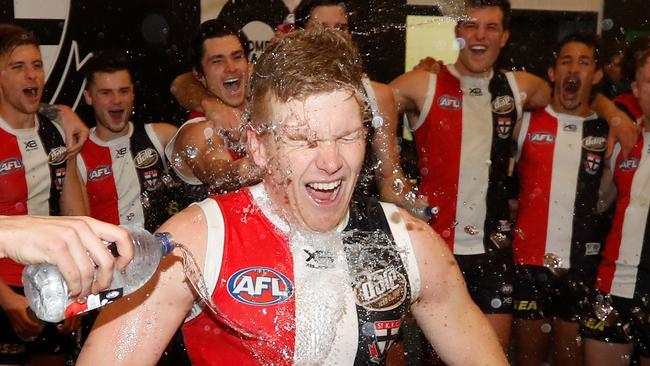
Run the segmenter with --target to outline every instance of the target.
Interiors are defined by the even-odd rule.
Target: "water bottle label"
[[[78,315],[103,306],[111,303],[123,296],[123,288],[117,288],[116,289],[112,289],[88,296],[87,301],[84,303],[73,302],[67,307],[65,313],[65,317],[68,318]]]

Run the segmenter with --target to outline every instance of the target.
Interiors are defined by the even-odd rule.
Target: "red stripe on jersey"
[[[612,291],[612,285],[616,268],[616,262],[619,258],[622,240],[622,235],[625,213],[630,203],[632,183],[637,169],[621,168],[621,164],[625,161],[630,162],[636,160],[638,166],[642,156],[642,150],[644,146],[644,135],[640,133],[637,143],[630,152],[627,160],[623,160],[623,154],[618,154],[613,167],[613,176],[617,189],[617,195],[615,212],[611,228],[604,248],[596,282],[596,288],[609,293]]]
[[[543,265],[546,248],[551,182],[553,171],[553,163],[558,122],[556,118],[550,115],[544,110],[538,110],[531,114],[529,127],[522,147],[521,156],[519,160],[519,177],[520,183],[519,208],[516,226],[519,230],[514,235],[513,247],[515,264]]]
[[[458,184],[461,153],[462,131],[462,92],[459,80],[450,73],[445,66],[437,76],[436,89],[430,111],[422,125],[415,131],[416,145],[418,152],[418,166],[420,174],[420,193],[427,196],[430,205],[439,207],[439,213],[432,226],[443,238],[453,252],[458,191]]]
[[[23,215],[28,214],[28,208],[27,204],[28,196],[28,190],[22,156],[16,137],[4,130],[0,129],[0,174],[0,213],[2,215]],[[0,259],[0,277],[6,284],[14,286],[22,286],[21,276],[24,266],[8,259]]]
[[[625,106],[635,119],[639,119],[643,114],[639,103],[639,99],[631,92],[627,92],[621,94],[614,98],[614,102],[620,103]]]
[[[213,365],[216,360],[227,360],[227,364],[240,365],[265,364],[274,365],[289,365],[293,363],[295,339],[295,287],[292,255],[287,241],[254,204],[247,189],[213,198],[219,203],[224,220],[225,231],[223,257],[218,280],[212,298],[217,307],[232,323],[253,334],[262,334],[264,340],[243,337],[206,310],[182,326],[187,351],[193,365]],[[279,292],[287,293],[290,289],[292,294],[287,298],[278,297]]]
[[[102,221],[118,225],[120,224],[118,194],[113,173],[111,152],[109,147],[100,146],[89,139],[84,145],[80,153],[86,166],[86,187],[90,205],[90,212],[92,217]]]

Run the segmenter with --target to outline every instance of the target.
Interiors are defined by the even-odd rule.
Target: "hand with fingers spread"
[[[111,283],[114,265],[122,270],[133,257],[133,246],[128,233],[125,229],[87,217],[53,217],[31,216],[0,216],[0,257],[7,257],[24,264],[49,263],[57,266],[65,279],[72,297],[84,298],[91,293],[96,293],[108,287]],[[115,259],[102,241],[115,242],[120,255]]]

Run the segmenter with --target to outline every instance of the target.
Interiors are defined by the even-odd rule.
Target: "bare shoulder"
[[[162,145],[165,146],[168,144],[176,133],[178,129],[176,126],[169,123],[163,122],[159,122],[155,123],[150,124]]]
[[[203,209],[196,205],[191,205],[173,216],[162,225],[158,230],[160,232],[170,232],[175,241],[189,249],[196,256],[197,262],[200,258],[201,265],[205,249],[205,244],[207,237],[207,223]]]

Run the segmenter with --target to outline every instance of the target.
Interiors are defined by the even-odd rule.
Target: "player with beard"
[[[166,153],[177,175],[185,182],[194,185],[207,184],[215,192],[229,191],[259,182],[259,173],[252,161],[245,153],[244,138],[239,117],[231,120],[220,119],[215,122],[206,118],[203,113],[193,110],[189,121],[185,122],[166,149]],[[209,93],[217,98],[240,117],[246,102],[246,90],[249,79],[249,69],[247,54],[248,41],[242,32],[224,21],[210,20],[201,24],[197,34],[192,41],[193,76]]]
[[[599,62],[598,41],[594,35],[577,33],[565,37],[554,50],[555,63],[547,72],[553,87],[552,103],[546,108],[524,114],[519,130],[514,133],[518,142],[519,206],[513,243],[515,269],[514,307],[515,364],[520,365],[540,365],[546,363],[550,340],[553,339],[553,365],[582,365],[582,350],[578,337],[580,309],[579,304],[583,297],[582,287],[593,285],[604,239],[601,216],[597,211],[600,184],[604,169],[608,125],[591,110],[592,87],[600,82],[603,75]]]
[[[357,52],[339,31],[293,31],[266,50],[259,59],[252,79],[251,128],[247,131],[250,153],[265,175],[261,184],[224,195],[215,196],[181,212],[161,227],[189,248],[206,278],[206,292],[215,304],[215,312],[199,305],[199,296],[190,288],[177,255],[166,256],[154,278],[127,301],[118,301],[103,310],[79,359],[79,365],[153,365],[177,326],[182,323],[188,353],[194,365],[229,364],[381,364],[402,323],[405,312],[409,308],[445,362],[452,365],[482,364],[503,365],[508,363],[492,330],[468,295],[452,255],[431,228],[394,205],[352,194],[364,159],[367,112],[364,101],[361,66]]]
[[[399,147],[396,140],[397,132],[397,115],[392,91],[387,85],[373,81],[365,77],[364,85],[373,114],[373,128],[370,134],[371,143],[369,147],[372,153],[367,155],[367,161],[361,179],[361,190],[367,193],[374,191],[373,175],[376,174],[378,192],[382,200],[395,203],[402,207],[410,209],[412,213],[423,219],[430,219],[425,210],[427,203],[425,199],[419,198],[409,179],[407,179],[401,168],[399,156]],[[311,29],[321,26],[338,30],[350,38],[348,2],[339,0],[305,0],[300,2],[294,11],[295,25],[298,29]],[[192,110],[206,111],[208,118],[215,121],[232,119],[233,112],[212,93],[207,90],[187,73],[176,78],[171,89],[181,104]],[[294,29],[294,24],[288,24],[277,34],[278,38]]]
[[[93,108],[97,126],[91,130],[90,137],[80,152],[78,163],[90,202],[90,213],[92,217],[114,224],[133,224],[153,231],[171,216],[174,196],[164,153],[164,149],[176,132],[176,127],[166,123],[135,123],[130,121],[133,111],[135,94],[132,77],[126,55],[122,53],[103,51],[93,56],[84,67],[86,78],[84,97],[87,104]]]
[[[629,363],[635,353],[639,355],[641,365],[650,365],[650,323],[648,322],[650,290],[650,259],[648,255],[648,240],[650,240],[650,225],[648,225],[649,202],[647,196],[650,191],[650,165],[648,161],[648,152],[650,148],[650,132],[648,128],[650,121],[650,50],[645,50],[635,55],[636,72],[635,79],[632,83],[632,92],[639,101],[642,113],[638,121],[643,131],[628,157],[623,157],[618,144],[609,162],[617,192],[615,210],[612,227],[607,237],[596,282],[596,289],[600,291],[594,296],[590,314],[583,319],[581,329],[584,341],[586,365],[612,365]]]
[[[66,149],[62,130],[45,116],[38,113],[44,86],[45,74],[38,41],[30,32],[17,26],[4,24],[0,26],[0,139],[2,146],[0,153],[0,183],[3,188],[0,192],[0,215],[86,215],[86,199],[80,183],[74,156],[66,161]],[[21,278],[23,266],[8,259],[2,259],[0,267],[0,319],[2,330],[0,336],[0,364],[20,364],[27,361],[36,365],[53,365],[65,363],[67,353],[72,350],[73,340],[69,333],[78,327],[78,319],[68,320],[58,326],[50,324],[46,326],[30,317],[27,311],[27,301],[23,294]],[[81,251],[77,251],[77,261],[87,260],[87,256]],[[23,245],[16,241],[13,245]],[[83,287],[88,288],[87,282]]]

